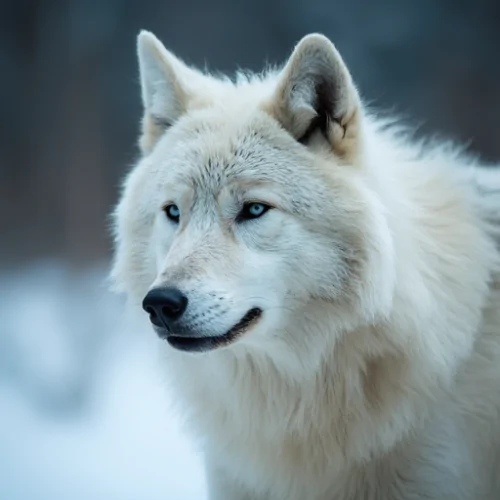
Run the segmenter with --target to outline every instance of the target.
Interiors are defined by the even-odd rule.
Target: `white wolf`
[[[406,133],[374,117],[362,103],[350,75],[334,45],[322,35],[312,34],[300,40],[284,67],[257,76],[239,74],[235,81],[198,72],[173,55],[151,34],[143,31],[137,40],[144,110],[140,160],[128,176],[115,214],[116,250],[112,278],[140,309],[141,302],[158,334],[165,339],[166,365],[194,438],[199,438],[204,451],[210,500],[500,499],[500,176],[449,145],[413,144]]]

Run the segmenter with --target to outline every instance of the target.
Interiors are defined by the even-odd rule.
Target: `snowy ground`
[[[177,418],[169,408],[168,394],[159,367],[158,342],[152,331],[137,331],[129,321],[123,321],[122,305],[118,299],[109,296],[101,284],[103,275],[100,269],[74,275],[58,265],[44,264],[20,272],[4,273],[0,278],[0,433],[0,500],[205,500],[205,485],[199,457],[181,431]]]

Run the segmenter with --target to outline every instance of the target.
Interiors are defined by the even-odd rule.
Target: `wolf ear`
[[[359,133],[360,105],[358,94],[348,70],[334,45],[324,35],[312,34],[304,37],[297,45],[278,78],[278,84],[271,103],[272,113],[297,140],[306,143],[319,130],[328,141],[335,153],[350,160],[354,160]]]
[[[149,152],[166,129],[170,126],[186,111],[189,99],[189,92],[184,82],[189,79],[190,73],[196,73],[165,48],[163,44],[151,33],[146,31],[140,31],[137,42],[137,48],[144,113],[142,125],[142,135],[139,142],[143,153]]]

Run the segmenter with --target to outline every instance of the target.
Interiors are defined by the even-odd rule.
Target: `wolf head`
[[[219,347],[257,349],[278,353],[281,349],[321,352],[328,342],[350,329],[384,316],[390,307],[394,283],[392,242],[383,205],[377,193],[378,179],[365,162],[364,113],[353,81],[337,50],[328,39],[316,33],[301,39],[283,68],[255,76],[238,75],[235,82],[205,74],[187,66],[164,47],[153,34],[142,32],[137,41],[144,113],[140,141],[142,157],[127,177],[115,216],[116,252],[112,275],[114,282],[147,311],[157,332],[174,347],[186,351],[208,351]]]

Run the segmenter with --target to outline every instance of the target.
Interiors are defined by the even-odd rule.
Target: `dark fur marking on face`
[[[220,184],[222,180],[222,176],[220,170],[214,166],[214,163],[211,158],[209,158],[204,168],[204,173],[205,173],[207,177],[209,177],[214,180],[216,184]]]

